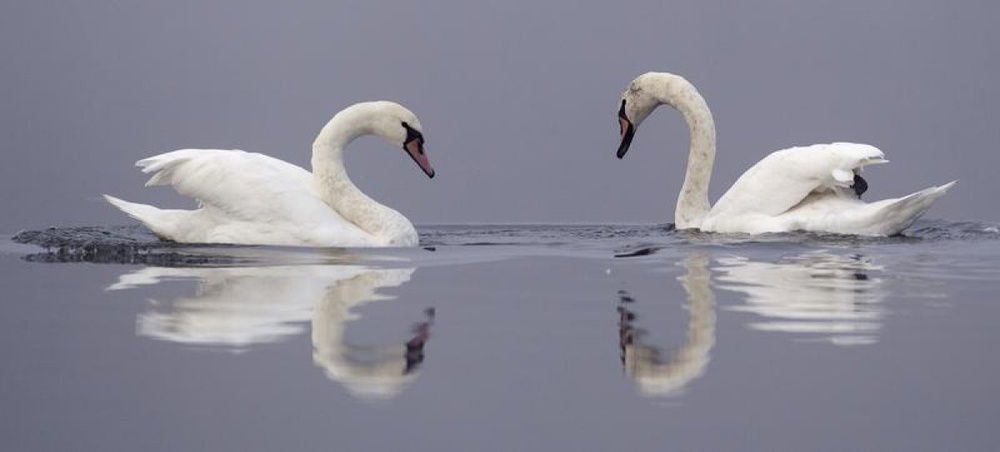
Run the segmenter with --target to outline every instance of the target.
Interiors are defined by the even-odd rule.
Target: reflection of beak
[[[435,172],[425,154],[423,147],[423,140],[420,138],[414,138],[404,144],[403,148],[429,178],[433,178],[435,176]]]
[[[621,140],[616,154],[619,159],[623,158],[628,150],[635,133],[635,129],[631,121],[622,113],[619,118],[621,132]]]

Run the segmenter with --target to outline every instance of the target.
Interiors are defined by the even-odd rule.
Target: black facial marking
[[[404,149],[407,144],[414,140],[420,140],[419,152],[422,156],[424,152],[423,145],[425,142],[423,135],[418,131],[410,126],[409,126],[405,121],[401,123],[405,129],[407,133],[406,137],[404,141]]]
[[[406,136],[404,140],[402,148],[406,153],[421,169],[429,178],[434,178],[435,172],[431,167],[426,157],[424,148],[425,140],[421,132],[413,128],[404,121],[400,123],[406,131]]]
[[[868,190],[868,183],[859,174],[855,174],[854,177],[853,183],[851,187],[859,199],[861,198],[862,194]]]
[[[623,158],[629,147],[634,136],[635,130],[633,123],[628,118],[625,110],[626,104],[626,100],[622,98],[621,106],[618,113],[621,137],[621,141],[616,154],[619,159]]]

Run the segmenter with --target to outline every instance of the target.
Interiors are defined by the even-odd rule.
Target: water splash
[[[227,253],[228,245],[193,245],[162,241],[146,228],[136,225],[126,226],[49,228],[42,230],[21,231],[12,238],[13,242],[41,247],[45,251],[24,255],[24,260],[36,262],[77,262],[139,264],[166,266],[230,265],[244,263],[243,259]]]

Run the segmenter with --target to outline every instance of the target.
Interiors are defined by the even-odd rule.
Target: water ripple
[[[673,224],[629,225],[567,225],[563,224],[515,225],[433,225],[419,228],[421,244],[430,251],[440,246],[479,247],[494,246],[522,246],[575,249],[610,249],[620,258],[648,256],[680,246],[705,246],[737,249],[770,244],[836,247],[872,245],[889,245],[960,240],[1000,240],[1000,224],[963,221],[921,220],[905,234],[891,237],[866,237],[802,232],[758,235],[734,234],[719,234],[675,230]],[[239,265],[260,260],[268,251],[281,248],[225,245],[196,245],[162,241],[141,225],[123,226],[50,228],[20,232],[12,238],[13,242],[40,247],[41,251],[24,256],[25,260],[41,262],[80,262],[146,264],[164,266],[198,266]],[[284,252],[299,252],[303,249],[286,247]]]

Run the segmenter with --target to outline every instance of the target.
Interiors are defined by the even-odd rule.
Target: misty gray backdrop
[[[646,1],[640,2],[428,1],[410,2],[344,1],[289,2],[199,1],[146,2],[14,0],[0,6],[0,150],[0,233],[49,226],[123,224],[132,222],[99,199],[101,192],[168,207],[189,207],[194,204],[165,188],[142,188],[145,178],[132,164],[142,157],[184,147],[235,148],[264,152],[303,166],[309,163],[311,142],[319,128],[338,110],[359,100],[390,99],[403,103],[420,116],[438,177],[429,181],[399,149],[372,137],[358,141],[347,156],[351,175],[362,189],[421,224],[481,222],[669,222],[683,174],[689,136],[679,113],[663,109],[645,122],[624,162],[613,158],[619,132],[615,115],[620,92],[635,75],[649,70],[674,71],[694,82],[707,99],[717,121],[719,152],[711,186],[713,201],[747,168],[769,152],[794,145],[835,141],[869,142],[882,148],[893,163],[868,170],[869,199],[901,195],[954,179],[962,180],[927,216],[936,218],[999,220],[997,88],[1000,3],[989,1]]]

